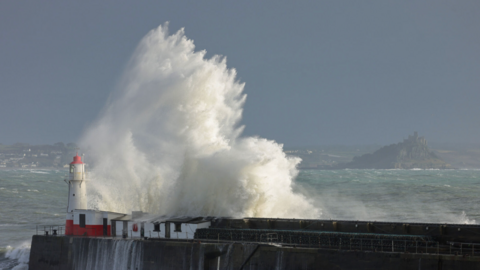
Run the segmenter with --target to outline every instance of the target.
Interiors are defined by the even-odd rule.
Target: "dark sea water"
[[[357,220],[396,221],[447,223],[475,223],[475,219],[480,221],[480,170],[335,170],[329,171],[305,170],[300,173],[297,180],[299,190],[314,201],[314,204],[323,210],[322,218]]]
[[[480,218],[480,170],[339,170],[335,171],[301,170],[297,178],[294,190],[304,194],[317,207],[322,209],[322,218],[359,220],[459,223],[476,223]],[[38,225],[55,225],[64,224],[67,199],[67,185],[63,180],[67,172],[62,170],[0,170],[0,270],[13,269],[27,269],[30,240]]]
[[[48,170],[0,170],[0,269],[27,269],[30,246],[31,236],[36,233],[36,225],[55,224],[63,224],[65,219],[65,215],[67,200],[68,185],[62,180],[68,171]]]

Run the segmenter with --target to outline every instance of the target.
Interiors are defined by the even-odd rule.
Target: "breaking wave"
[[[28,265],[30,253],[30,243],[26,242],[15,248],[8,246],[6,248],[5,258],[2,260],[0,260],[0,269],[24,270],[28,270]]]
[[[87,129],[81,140],[82,147],[89,155],[94,166],[90,175],[93,180],[89,184],[90,206],[106,210],[127,212],[133,210],[139,210],[168,215],[198,215],[267,217],[291,217],[314,218],[321,216],[320,209],[313,207],[306,197],[292,191],[293,181],[298,172],[296,166],[301,159],[285,156],[281,145],[273,141],[257,137],[241,137],[243,127],[239,125],[246,96],[243,92],[244,84],[236,80],[236,70],[227,68],[226,59],[216,55],[209,59],[205,58],[206,51],[195,51],[194,43],[185,36],[183,28],[170,36],[166,23],[149,32],[139,44],[117,89],[112,94],[97,121]]]
[[[459,220],[459,224],[477,224],[475,219],[470,219],[465,212],[466,211],[462,211],[462,215],[461,213]]]

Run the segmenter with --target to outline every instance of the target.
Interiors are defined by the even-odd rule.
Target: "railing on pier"
[[[50,236],[48,235],[54,236],[65,235],[65,226],[63,225],[36,225],[36,235],[43,235]]]
[[[376,252],[387,252],[439,254],[445,254],[469,256],[480,256],[480,244],[474,243],[451,242],[441,243],[428,236],[395,235],[379,234],[325,232],[319,231],[272,230],[239,229],[210,229],[198,229],[194,238],[200,240],[215,241],[252,242],[290,246],[310,248],[319,248],[341,250],[373,251]]]
[[[473,243],[453,242],[446,242],[449,246],[449,253],[452,254],[458,255],[473,256],[480,256],[480,244],[478,243]]]

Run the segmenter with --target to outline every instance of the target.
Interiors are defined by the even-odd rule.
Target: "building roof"
[[[114,214],[123,215],[127,215],[124,213],[114,212],[110,211],[106,211],[91,209],[74,209],[74,212],[90,212],[105,213]]]
[[[131,219],[131,215],[126,215],[119,217],[111,219],[111,220],[118,221],[130,221]]]
[[[206,219],[205,221],[203,217],[182,217],[180,218],[174,218],[166,220],[165,221],[165,222],[180,223],[198,224],[199,223],[208,222]]]

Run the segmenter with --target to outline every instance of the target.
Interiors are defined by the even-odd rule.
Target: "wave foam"
[[[7,246],[7,251],[4,257],[8,259],[8,261],[6,262],[8,267],[12,267],[13,266],[12,270],[26,270],[28,269],[28,265],[30,252],[30,243],[26,242],[15,248],[11,247],[12,246]]]
[[[469,219],[465,211],[462,211],[462,214],[460,216],[459,223],[462,224],[478,224],[475,222],[477,221],[473,219]]]
[[[296,166],[301,159],[285,156],[281,145],[273,141],[256,137],[240,137],[243,127],[238,125],[241,119],[242,109],[246,96],[243,92],[244,84],[236,81],[236,70],[227,68],[226,59],[219,56],[205,59],[205,51],[195,52],[193,41],[186,38],[183,29],[169,36],[166,23],[147,34],[137,47],[118,89],[113,93],[99,118],[82,137],[81,144],[88,152],[95,166],[91,171],[90,196],[91,206],[106,210],[127,212],[133,210],[139,210],[168,215],[258,216],[318,218],[321,213],[303,195],[292,192],[293,180],[298,173]]]
[[[43,174],[51,174],[47,171],[41,170],[30,170],[30,173]]]

